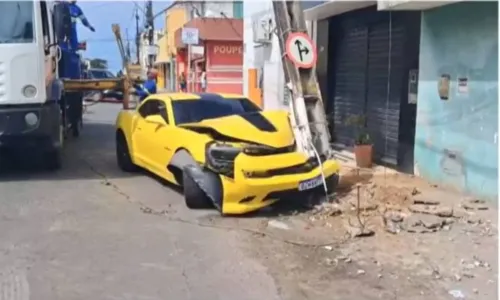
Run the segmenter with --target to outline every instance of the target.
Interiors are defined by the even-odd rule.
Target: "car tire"
[[[182,178],[182,182],[183,192],[185,200],[186,206],[191,209],[208,209],[213,207],[212,202],[202,189],[198,185],[194,179],[185,172],[183,172]]]
[[[116,150],[117,162],[120,169],[126,172],[133,172],[137,171],[137,167],[133,162],[131,158],[130,153],[126,139],[124,135],[120,130],[116,135]]]
[[[334,193],[338,186],[339,182],[339,177],[336,173],[335,175],[325,178],[327,190],[329,194]]]
[[[45,154],[44,159],[45,165],[48,170],[53,171],[59,170],[62,166],[62,149],[55,149],[51,151],[50,151]]]

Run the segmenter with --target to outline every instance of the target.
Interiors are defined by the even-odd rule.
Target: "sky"
[[[115,39],[110,26],[114,23],[120,24],[123,39],[126,39],[126,29],[128,29],[128,38],[131,44],[132,51],[132,55],[135,56],[135,9],[136,5],[143,9],[145,1],[97,1],[81,0],[77,2],[80,7],[87,18],[96,31],[92,32],[80,23],[78,26],[78,35],[80,41],[87,41],[87,50],[84,54],[84,58],[99,58],[107,60],[110,70],[116,72],[121,69],[121,59]],[[167,7],[172,2],[168,1],[153,1],[153,10],[156,13]],[[164,24],[164,17],[159,16],[155,20],[155,29],[163,28]],[[139,26],[141,30],[144,24],[143,11],[139,10]]]

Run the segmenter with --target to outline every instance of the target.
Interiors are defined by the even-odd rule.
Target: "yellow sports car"
[[[216,94],[165,93],[152,95],[145,99],[136,110],[124,110],[119,113],[116,123],[116,153],[119,167],[125,171],[133,171],[140,167],[152,172],[170,182],[183,187],[186,205],[191,208],[205,208],[209,205],[214,206],[223,214],[241,214],[253,211],[269,205],[282,198],[300,193],[324,192],[325,186],[330,190],[334,189],[338,182],[339,164],[334,160],[322,159],[321,165],[317,159],[308,159],[304,154],[297,152],[288,112],[284,111],[263,111],[242,95]]]

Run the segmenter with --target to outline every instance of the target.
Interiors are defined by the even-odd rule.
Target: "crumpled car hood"
[[[284,111],[268,111],[241,115],[236,115],[213,119],[204,120],[197,123],[191,123],[179,125],[179,127],[195,130],[209,129],[214,131],[223,136],[247,142],[251,142],[277,148],[287,147],[294,143],[294,137],[288,117],[288,112]]]

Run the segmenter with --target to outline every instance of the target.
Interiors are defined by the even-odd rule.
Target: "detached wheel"
[[[183,190],[186,206],[191,209],[208,209],[213,207],[211,200],[209,198],[192,177],[185,169],[182,176]]]
[[[133,162],[131,158],[127,142],[125,137],[123,133],[122,132],[118,132],[116,136],[116,153],[118,166],[124,171],[127,172],[133,172],[137,171],[137,167]]]

